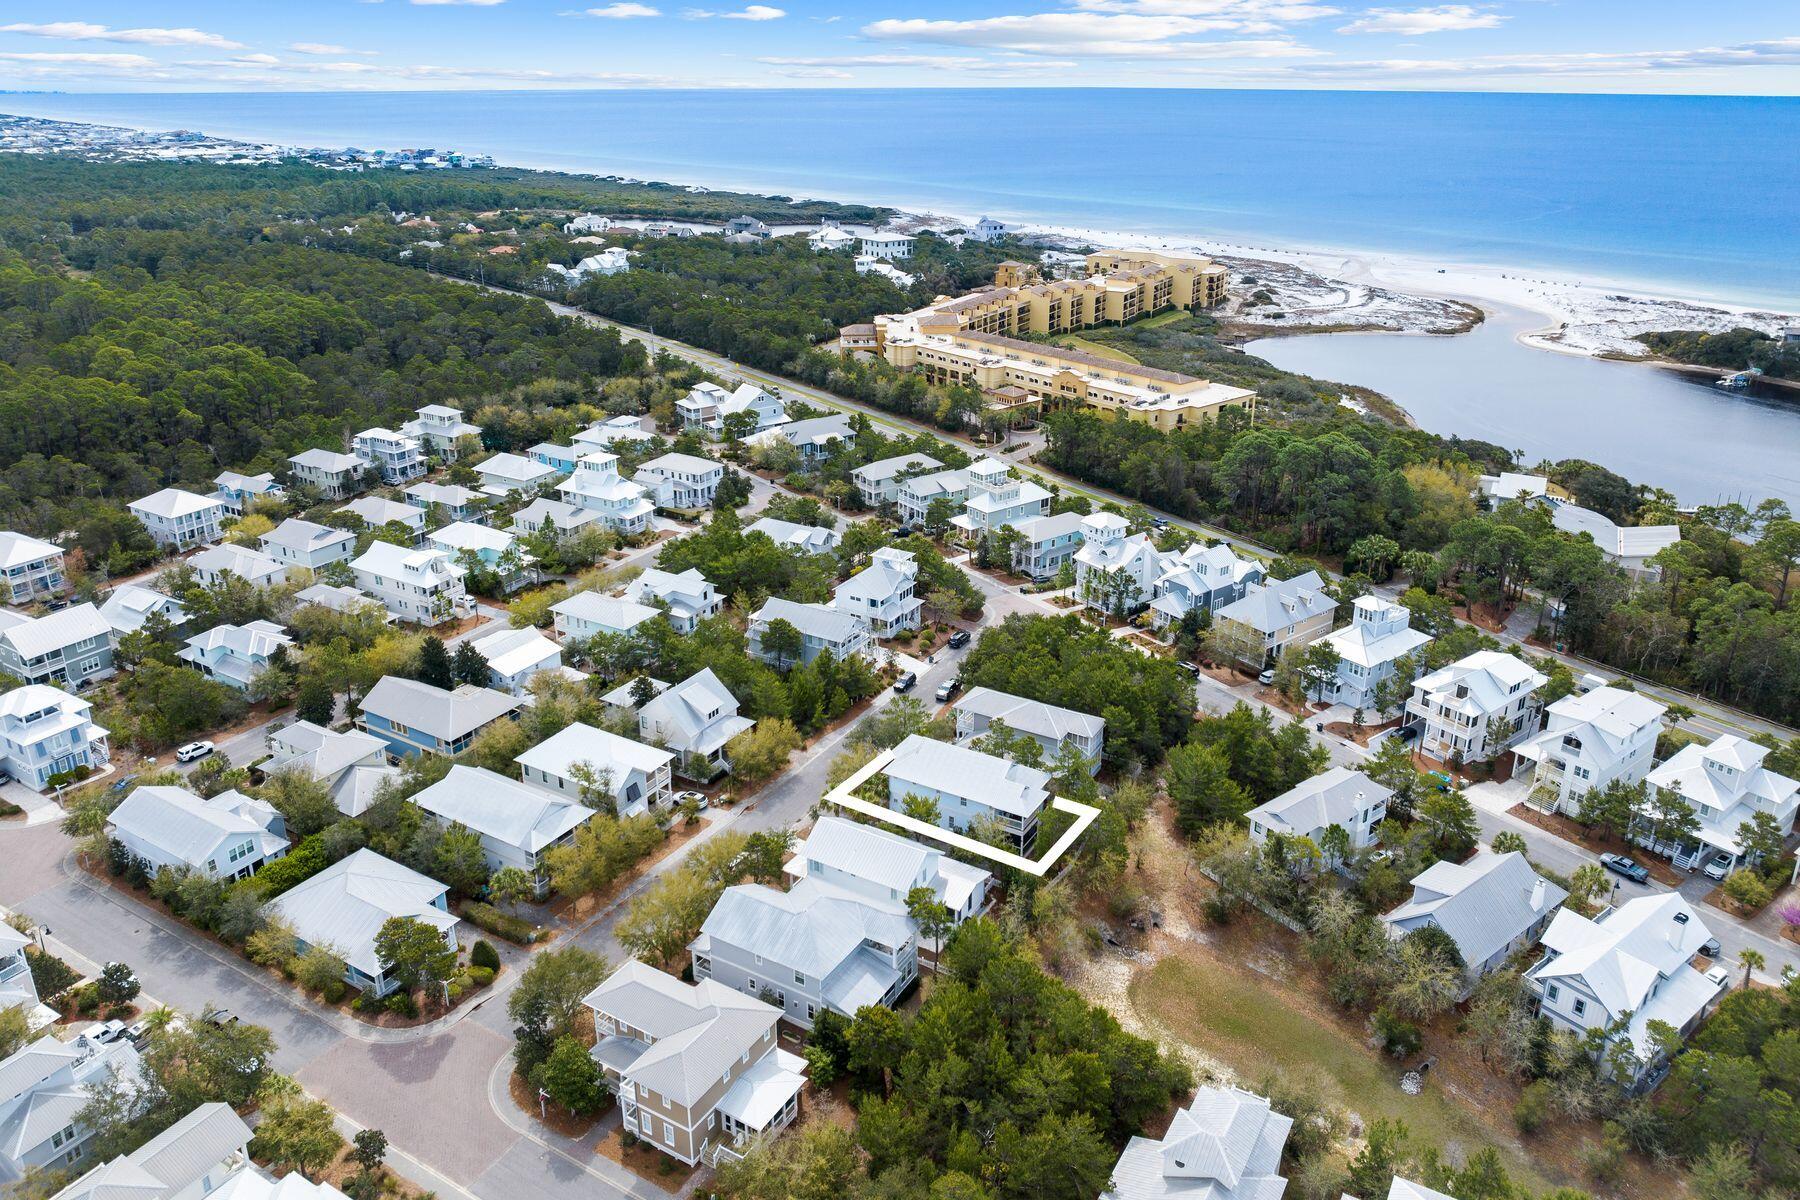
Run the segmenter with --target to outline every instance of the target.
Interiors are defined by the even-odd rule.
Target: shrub
[[[1547,1123],[1551,1116],[1554,1097],[1554,1086],[1547,1080],[1537,1080],[1526,1086],[1513,1110],[1513,1118],[1517,1129],[1523,1134],[1534,1134]]]
[[[325,869],[329,864],[321,835],[315,834],[306,838],[286,856],[265,865],[253,878],[265,899],[272,899]]]
[[[411,994],[404,990],[393,992],[387,998],[384,1005],[388,1012],[407,1017],[416,1017],[418,1012],[416,1004]]]
[[[291,926],[277,918],[269,920],[265,925],[246,940],[245,952],[250,959],[259,965],[285,969],[296,955],[295,933]]]
[[[1398,1058],[1406,1058],[1418,1052],[1422,1043],[1419,1027],[1383,1007],[1376,1010],[1372,1019],[1374,1030],[1387,1053]]]
[[[342,1002],[348,991],[348,986],[342,978],[332,980],[324,987],[322,994],[325,1001],[330,1004],[337,1004]]]
[[[497,972],[501,965],[499,956],[494,946],[484,939],[478,939],[471,948],[470,957],[471,967],[486,968],[491,972]]]
[[[496,974],[495,970],[482,966],[470,966],[467,971],[467,978],[474,987],[485,987],[492,983]]]
[[[80,979],[79,974],[64,961],[52,954],[41,952],[32,947],[26,947],[26,958],[35,989],[44,1002],[51,1003]]]
[[[483,931],[499,936],[520,945],[531,945],[542,937],[542,933],[527,920],[504,912],[484,902],[469,902],[464,905],[461,915]]]
[[[1772,894],[1768,886],[1753,870],[1739,868],[1724,881],[1723,890],[1728,897],[1747,908],[1759,909],[1767,905],[1772,899]]]
[[[91,983],[79,989],[75,995],[76,1007],[78,1012],[85,1016],[92,1016],[99,1011],[102,1001],[97,987]]]

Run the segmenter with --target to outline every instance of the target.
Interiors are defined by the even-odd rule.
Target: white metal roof
[[[326,868],[269,903],[264,910],[287,921],[308,945],[329,945],[349,963],[372,977],[382,973],[373,942],[382,925],[390,918],[413,917],[444,931],[453,930],[459,921],[433,903],[447,894],[446,886],[365,848]]]
[[[417,806],[445,821],[459,823],[485,837],[534,855],[592,818],[596,812],[582,804],[525,785],[486,769],[455,765],[444,778],[412,797]]]

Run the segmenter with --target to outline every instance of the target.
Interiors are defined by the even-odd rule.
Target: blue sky
[[[1342,0],[780,0],[701,7],[664,0],[135,0],[0,0],[0,88],[84,91],[242,91],[636,87],[1126,86],[1372,88],[1800,95],[1800,4],[1793,0],[1507,0],[1423,5]]]

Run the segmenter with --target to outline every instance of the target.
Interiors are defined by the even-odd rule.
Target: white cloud
[[[1382,84],[1442,82],[1474,87],[1485,81],[1523,78],[1603,78],[1642,81],[1660,74],[1751,67],[1800,67],[1800,36],[1725,46],[1662,51],[1491,55],[1452,59],[1406,58],[1271,65],[1262,74],[1264,81],[1332,80]]]
[[[1210,59],[1308,57],[1324,53],[1282,38],[1220,41],[1186,41],[1195,35],[1235,28],[1236,20],[1193,16],[1149,16],[1127,13],[1067,12],[961,20],[895,19],[876,21],[861,30],[870,38],[1002,49],[1022,54],[1153,59]]]
[[[142,55],[122,53],[42,52],[0,53],[0,60],[36,64],[59,64],[111,68],[147,68],[156,66],[155,61]]]
[[[1503,15],[1471,6],[1457,4],[1411,10],[1389,9],[1373,9],[1362,17],[1338,29],[1339,34],[1392,34],[1402,36],[1415,36],[1434,33],[1492,28],[1499,27],[1507,18]]]
[[[844,70],[827,67],[802,66],[777,70],[775,74],[790,78],[809,79],[849,80],[855,78],[852,73]]]
[[[565,15],[602,19],[619,20],[653,18],[661,15],[660,10],[645,4],[628,2],[621,2],[583,10]]]
[[[148,28],[114,29],[104,25],[87,22],[66,21],[49,23],[14,23],[0,26],[0,32],[65,40],[91,40],[129,44],[206,47],[221,49],[239,49],[243,46],[220,35],[191,28]]]
[[[411,4],[418,6],[494,6],[504,3],[506,0],[410,0]]]
[[[367,50],[358,50],[339,45],[309,42],[290,43],[289,48],[292,52],[309,55],[327,56],[342,55],[375,56],[380,52]]]
[[[682,16],[688,20],[723,19],[759,22],[777,20],[783,18],[787,15],[785,10],[761,4],[751,4],[741,10],[730,12],[722,12],[697,9],[688,9],[683,11]]]

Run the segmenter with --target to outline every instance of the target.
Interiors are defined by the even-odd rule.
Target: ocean
[[[1147,234],[1392,253],[1595,277],[1691,297],[1800,308],[1800,98],[1077,89],[677,91],[667,90],[250,94],[0,95],[0,111],[311,146],[431,146],[492,155],[503,164],[654,179]]]

